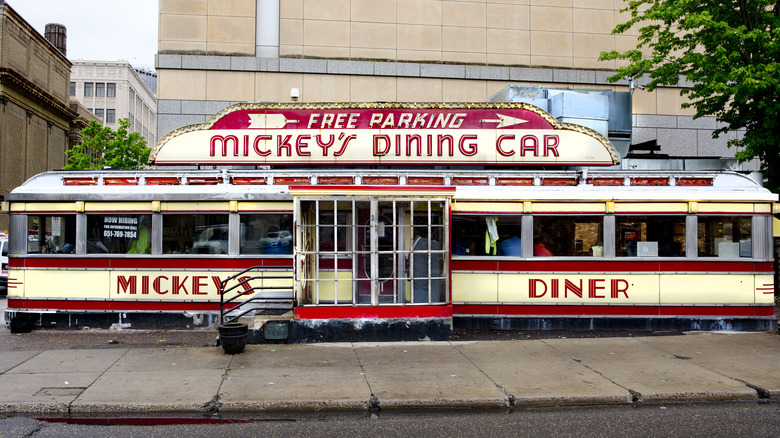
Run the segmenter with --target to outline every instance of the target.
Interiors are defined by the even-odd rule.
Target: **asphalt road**
[[[102,437],[106,436],[185,437],[304,436],[308,438],[338,436],[409,437],[419,436],[436,437],[554,436],[559,437],[694,437],[698,436],[719,437],[776,437],[780,428],[780,403],[744,403],[647,405],[636,407],[547,408],[499,412],[454,411],[399,413],[369,417],[364,414],[298,416],[292,413],[271,418],[235,418],[243,423],[212,425],[179,424],[175,425],[120,425],[131,420],[100,420],[107,423],[112,421],[118,425],[92,425],[57,423],[22,417],[0,417],[0,437]]]

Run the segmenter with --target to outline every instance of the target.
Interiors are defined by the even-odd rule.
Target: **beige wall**
[[[432,0],[280,0],[280,27],[279,56],[478,63],[577,68],[611,68],[613,63],[600,63],[596,60],[599,52],[623,45],[611,32],[619,15],[619,0],[492,0],[470,1]],[[235,54],[253,56],[255,49],[255,0],[160,0],[159,53]]]
[[[387,101],[410,102],[480,102],[484,101],[510,84],[533,85],[560,87],[562,84],[513,81],[502,81],[374,76],[309,74],[233,71],[170,70],[158,78],[158,98],[162,100],[186,100],[260,102],[281,102],[290,101],[290,88],[298,88],[301,93],[300,102],[364,102]],[[614,86],[594,86],[590,88],[616,89]]]
[[[255,52],[255,0],[161,0],[159,4],[159,40],[158,49],[160,53],[186,52],[193,53],[231,54],[253,56]]]

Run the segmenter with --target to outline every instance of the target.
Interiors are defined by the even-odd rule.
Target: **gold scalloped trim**
[[[205,123],[190,125],[171,131],[160,139],[156,144],[150,156],[150,161],[155,161],[158,153],[166,143],[173,138],[188,132],[205,130],[209,130],[219,120],[232,112],[244,110],[301,110],[324,109],[521,109],[533,112],[545,119],[556,129],[583,133],[597,140],[608,150],[614,164],[619,164],[620,160],[617,151],[610,141],[602,134],[590,128],[574,124],[560,122],[554,118],[547,112],[534,105],[522,102],[468,103],[331,103],[319,102],[309,103],[299,102],[292,102],[288,103],[240,103],[231,105],[218,112]]]

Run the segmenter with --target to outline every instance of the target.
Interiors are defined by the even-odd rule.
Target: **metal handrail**
[[[293,287],[273,286],[258,286],[247,288],[243,286],[251,281],[259,279],[264,280],[293,280],[293,275],[279,276],[253,276],[245,278],[229,288],[226,289],[227,284],[231,281],[236,279],[250,271],[273,271],[282,269],[260,266],[252,266],[220,282],[220,324],[230,323],[237,320],[248,313],[256,309],[253,308],[247,309],[240,313],[235,314],[241,307],[248,303],[263,300],[263,297],[257,296],[246,299],[240,302],[226,311],[225,306],[235,301],[239,298],[257,291],[273,290],[294,291]],[[240,287],[244,290],[234,296],[226,300],[224,295],[231,292]],[[226,317],[229,312],[232,315]]]

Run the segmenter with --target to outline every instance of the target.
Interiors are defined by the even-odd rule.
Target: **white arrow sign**
[[[298,123],[300,120],[289,120],[282,114],[249,114],[250,122],[248,129],[283,128],[289,123]]]
[[[516,125],[529,122],[525,120],[509,116],[497,114],[498,119],[481,119],[480,122],[485,123],[493,122],[494,123],[498,123],[498,126],[495,128],[502,128]]]

